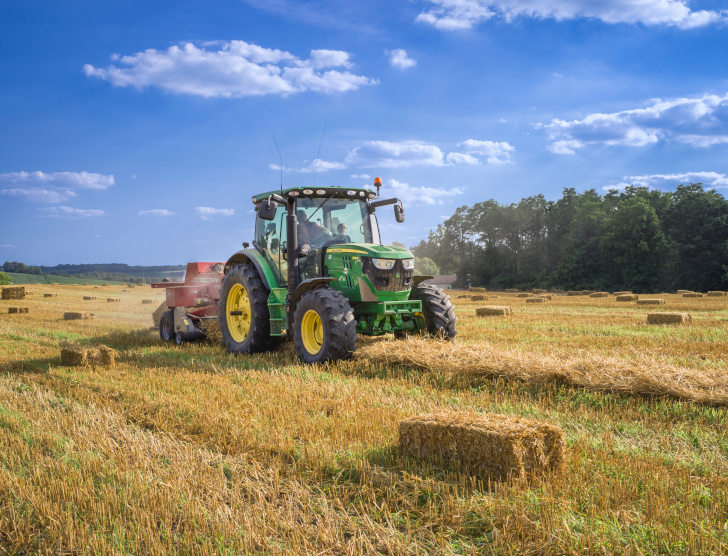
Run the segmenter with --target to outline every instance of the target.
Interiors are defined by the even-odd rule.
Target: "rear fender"
[[[272,270],[262,254],[253,249],[247,249],[235,253],[226,263],[224,269],[225,275],[234,265],[245,263],[252,263],[255,267],[268,290],[278,287],[278,283]]]
[[[290,315],[295,315],[296,306],[302,297],[309,291],[326,287],[328,286],[329,282],[336,282],[338,279],[329,277],[330,278],[316,278],[305,280],[298,285],[291,300],[290,311]]]

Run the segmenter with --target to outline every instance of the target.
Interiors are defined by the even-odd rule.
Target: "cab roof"
[[[324,198],[329,197],[334,193],[336,197],[349,198],[355,198],[363,200],[370,200],[376,197],[376,192],[367,188],[355,187],[346,188],[342,187],[293,187],[282,190],[278,189],[256,195],[251,199],[255,205],[268,198],[272,194],[276,194],[287,199],[292,191],[296,197],[317,198]]]

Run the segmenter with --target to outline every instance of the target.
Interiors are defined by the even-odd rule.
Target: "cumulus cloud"
[[[385,141],[369,141],[349,152],[345,160],[348,166],[396,168],[414,166],[444,166],[444,154],[437,146],[418,141],[389,142]]]
[[[405,50],[403,49],[396,49],[389,51],[384,51],[389,55],[390,65],[397,68],[402,69],[406,69],[414,66],[418,63],[413,59],[409,58]]]
[[[196,214],[203,220],[211,220],[215,216],[231,216],[235,213],[234,209],[219,209],[208,207],[194,207],[196,208],[192,211]]]
[[[442,198],[454,195],[462,194],[464,190],[460,188],[449,189],[411,186],[405,183],[402,183],[394,179],[389,179],[385,191],[391,187],[393,193],[401,200],[405,202],[409,205],[425,204],[430,205],[443,204]]]
[[[95,216],[102,216],[106,213],[102,210],[92,209],[79,209],[66,206],[57,206],[59,207],[54,207],[39,209],[40,211],[45,212],[47,216],[60,218],[61,217],[76,219],[79,218],[85,218]]]
[[[452,31],[470,29],[477,24],[497,16],[508,22],[520,17],[527,17],[544,19],[567,20],[581,18],[598,20],[610,24],[624,23],[629,24],[662,25],[685,29],[700,27],[726,20],[726,11],[719,12],[708,10],[692,11],[685,0],[611,0],[607,1],[581,0],[428,0],[434,7],[420,14],[415,20],[432,25],[441,30]]]
[[[294,168],[283,166],[283,171],[288,172],[307,173],[322,172],[326,172],[330,170],[346,169],[348,167],[343,163],[326,161],[318,159],[316,159],[309,164],[308,166],[300,168]],[[280,171],[282,166],[271,163],[268,169]]]
[[[234,40],[229,42],[219,41],[208,43],[199,48],[191,43],[186,43],[181,47],[173,46],[165,51],[150,49],[119,58],[119,66],[111,65],[106,68],[99,68],[86,64],[83,69],[87,76],[108,80],[112,85],[122,87],[133,86],[140,90],[149,87],[158,87],[168,92],[201,96],[205,98],[259,96],[273,94],[285,96],[305,91],[324,93],[335,93],[355,90],[362,86],[379,84],[377,80],[332,68],[351,68],[350,54],[342,51],[324,50],[312,50],[308,59],[303,60],[286,51],[266,48],[241,41]]]
[[[141,216],[145,215],[166,216],[172,216],[174,213],[166,209],[152,209],[150,210],[142,210],[137,214]]]
[[[449,164],[472,164],[474,165],[481,164],[480,160],[469,154],[452,152],[447,155],[446,159]]]
[[[65,201],[72,197],[76,196],[75,192],[68,190],[63,191],[34,188],[12,188],[10,189],[4,189],[0,190],[0,196],[17,197],[36,202],[40,202],[53,204]]]
[[[558,154],[573,154],[575,148],[581,148],[586,144],[620,145],[638,147],[656,143],[662,140],[672,140],[693,146],[705,148],[718,144],[728,143],[728,93],[724,96],[706,95],[700,98],[681,98],[669,100],[654,99],[651,106],[607,114],[597,113],[589,115],[581,120],[568,121],[555,119],[549,124],[542,126],[553,141],[550,150]]]
[[[356,174],[352,174],[351,177],[353,178],[370,179],[370,175],[366,174],[362,174],[358,175]]]
[[[510,163],[510,153],[514,152],[515,148],[506,142],[482,141],[478,140],[469,139],[457,145],[470,154],[477,154],[481,156],[486,156],[488,163],[497,164]]]
[[[105,176],[101,174],[85,172],[65,172],[45,173],[40,171],[30,172],[20,172],[16,172],[0,174],[0,182],[19,184],[30,186],[42,186],[46,187],[51,186],[62,188],[75,189],[91,189],[102,190],[114,185],[114,175]]]
[[[725,174],[721,174],[714,172],[689,172],[678,174],[655,174],[647,175],[625,176],[622,183],[603,187],[604,190],[619,189],[623,189],[631,185],[654,188],[661,186],[673,186],[682,183],[702,183],[711,188],[728,188],[728,178]]]

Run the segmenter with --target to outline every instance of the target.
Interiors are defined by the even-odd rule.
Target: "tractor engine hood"
[[[376,258],[400,260],[401,259],[410,259],[415,258],[409,250],[392,246],[378,245],[367,243],[350,243],[348,244],[335,244],[326,248],[326,254],[340,253],[353,254]]]

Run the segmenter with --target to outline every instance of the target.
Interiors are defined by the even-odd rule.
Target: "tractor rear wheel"
[[[159,329],[160,339],[165,342],[169,342],[174,341],[175,337],[174,328],[174,312],[171,310],[169,310],[164,312],[160,318]]]
[[[279,338],[270,336],[270,317],[267,301],[269,292],[253,264],[243,263],[232,267],[225,276],[220,291],[219,312],[219,323],[223,341],[229,352],[236,354],[247,354],[263,352],[273,348]]]
[[[341,292],[328,288],[321,288],[307,292],[297,304],[294,316],[294,333],[295,347],[300,359],[307,364],[321,363],[351,358],[356,346],[356,321],[351,307],[347,299]]]
[[[457,319],[454,312],[454,307],[451,303],[449,298],[442,289],[432,285],[418,284],[412,290],[409,298],[413,300],[420,300],[422,303],[422,307],[426,328],[428,334],[446,339],[453,339],[457,333],[456,326]]]

